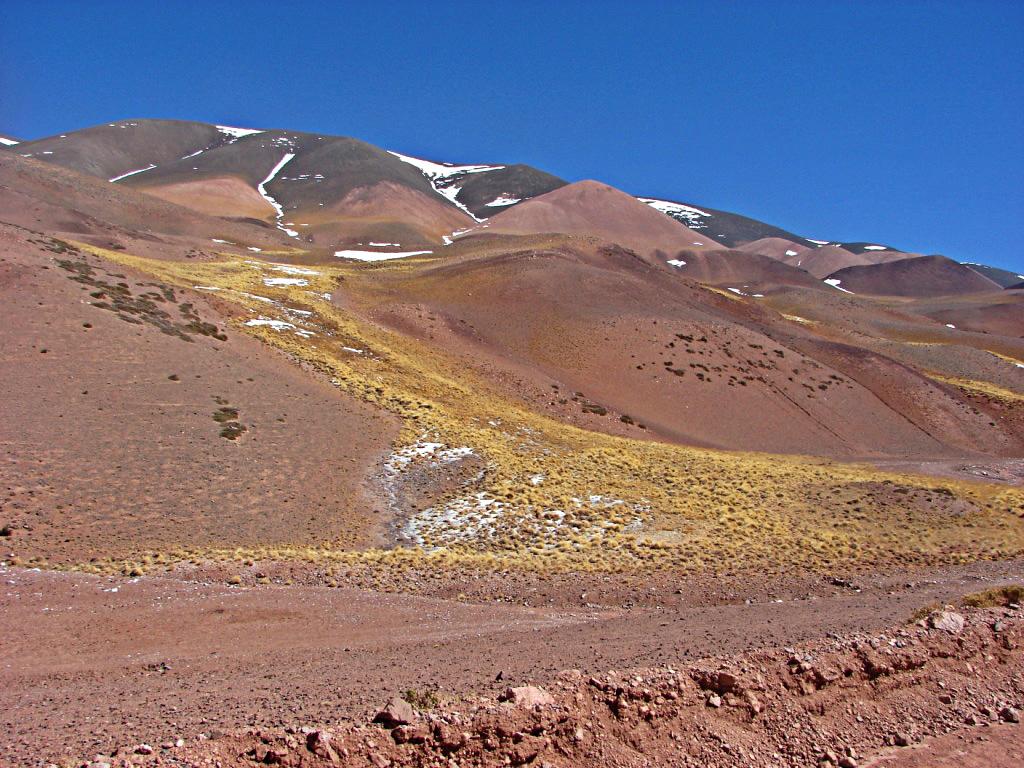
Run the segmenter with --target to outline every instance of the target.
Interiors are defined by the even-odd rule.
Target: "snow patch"
[[[257,190],[265,200],[272,205],[276,212],[276,227],[291,237],[298,238],[298,232],[287,228],[281,223],[284,216],[283,208],[267,191],[265,185],[271,182],[277,175],[285,165],[295,157],[295,153],[286,153],[263,181],[257,186]]]
[[[289,265],[274,264],[270,268],[274,271],[280,272],[285,274],[314,276],[321,274],[318,271],[310,269]]]
[[[341,250],[334,253],[334,257],[368,262],[388,260],[433,253],[431,250],[400,252],[384,252],[349,250]]]
[[[785,253],[786,256],[794,256],[798,255],[798,252],[791,250],[786,250]]]
[[[954,329],[957,327],[954,324],[948,323],[946,324],[945,324],[947,328]]]
[[[110,182],[116,182],[127,177],[153,169],[157,167],[157,164],[152,164],[144,168],[133,170],[123,174],[114,177],[107,180]]]
[[[841,279],[830,278],[832,279],[825,279],[823,282],[841,291],[848,293],[853,294],[853,292],[841,287]]]
[[[263,282],[267,287],[280,286],[304,286],[308,285],[308,281],[301,278],[264,278]]]
[[[515,204],[521,201],[521,198],[512,198],[504,196],[500,196],[485,205],[488,207],[502,207]]]
[[[864,246],[864,250],[879,251],[888,250],[887,246],[873,245]]]
[[[689,228],[695,230],[707,228],[707,223],[701,220],[707,218],[713,218],[712,214],[688,205],[652,198],[637,197],[638,200],[679,221]]]
[[[252,129],[218,125],[216,127],[220,132],[235,138],[239,138],[255,134],[263,133],[264,131],[260,129]]]
[[[686,261],[679,259],[672,259],[667,261],[668,264],[674,267],[680,268],[686,266]]]
[[[0,144],[7,146],[13,146],[19,144],[20,142],[8,138],[0,137]]]
[[[252,327],[265,326],[277,331],[290,330],[297,329],[294,324],[283,321],[260,317],[247,321],[244,325]]]

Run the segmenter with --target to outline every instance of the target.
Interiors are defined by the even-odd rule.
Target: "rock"
[[[283,763],[288,754],[288,750],[282,747],[276,748],[268,748],[264,757],[263,758],[263,763],[270,765],[277,765]]]
[[[706,706],[714,708],[718,708],[722,706],[722,701],[721,697],[717,694],[712,693],[708,696],[706,700]]]
[[[405,725],[413,723],[417,717],[416,713],[412,706],[407,702],[399,697],[393,697],[377,714],[374,718],[373,722],[383,724],[385,728],[394,728],[400,725]]]
[[[419,744],[423,743],[427,740],[429,733],[425,725],[420,724],[398,725],[392,732],[392,736],[395,742],[400,744],[404,743]]]
[[[747,691],[744,695],[747,705],[753,714],[759,714],[763,711],[764,707],[758,697],[751,691]]]
[[[823,756],[823,760],[834,765],[838,764],[839,759],[837,754],[831,749],[825,749]]]
[[[850,756],[844,756],[839,760],[838,764],[839,768],[857,768],[858,763],[857,763],[856,759]]]
[[[154,753],[153,747],[147,744],[143,743],[136,746],[134,750],[135,753],[141,755],[150,755]]]
[[[331,736],[328,732],[324,731],[314,730],[309,733],[306,738],[306,748],[317,757],[337,763],[339,759],[332,743]]]
[[[905,747],[909,746],[910,742],[909,737],[905,733],[901,732],[897,732],[894,737],[894,742],[896,746],[901,747]]]
[[[929,617],[929,625],[934,629],[948,632],[952,634],[958,634],[963,630],[965,623],[965,619],[961,614],[950,611],[939,611],[932,613]]]
[[[464,747],[468,740],[465,734],[452,726],[442,723],[437,723],[434,727],[433,734],[436,741],[443,751],[448,752],[456,751]]]
[[[540,687],[532,686],[523,686],[507,689],[499,700],[510,702],[518,706],[531,709],[540,706],[549,706],[555,703],[553,697],[546,691]]]
[[[1000,709],[999,716],[1003,721],[1011,723],[1020,723],[1020,713],[1013,707],[1007,706]]]

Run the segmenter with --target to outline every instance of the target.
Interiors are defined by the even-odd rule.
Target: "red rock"
[[[374,718],[373,722],[379,723],[383,724],[385,728],[392,728],[413,723],[417,718],[416,712],[409,703],[398,697],[393,697],[377,714]]]
[[[541,706],[549,706],[555,703],[553,697],[546,691],[540,687],[532,686],[522,686],[508,689],[499,699],[510,702],[518,706],[530,709]]]

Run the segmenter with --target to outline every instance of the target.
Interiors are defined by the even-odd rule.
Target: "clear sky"
[[[596,178],[632,193],[672,198],[749,215],[814,238],[870,241],[1024,270],[1024,1],[766,2],[383,2],[139,2],[4,0],[0,26],[0,132],[31,139],[125,117],[163,117],[351,135],[400,152],[459,162],[527,162],[570,180]]]

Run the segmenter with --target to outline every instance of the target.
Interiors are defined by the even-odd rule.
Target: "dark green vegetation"
[[[154,289],[138,295],[133,293],[130,285],[124,281],[124,275],[111,273],[93,266],[80,258],[79,260],[57,259],[57,265],[71,274],[69,279],[96,290],[90,292],[92,306],[114,312],[120,319],[133,324],[147,323],[156,327],[163,333],[191,342],[193,335],[201,335],[224,341],[228,337],[214,324],[203,320],[191,303],[183,302],[177,306],[183,321],[176,321],[171,313],[161,306],[178,303],[174,288],[161,283],[152,282],[142,283],[141,287],[150,287]],[[77,249],[62,241],[53,240],[43,246],[56,253],[79,254]],[[99,271],[108,277],[121,279],[116,283],[112,283],[97,276]]]

